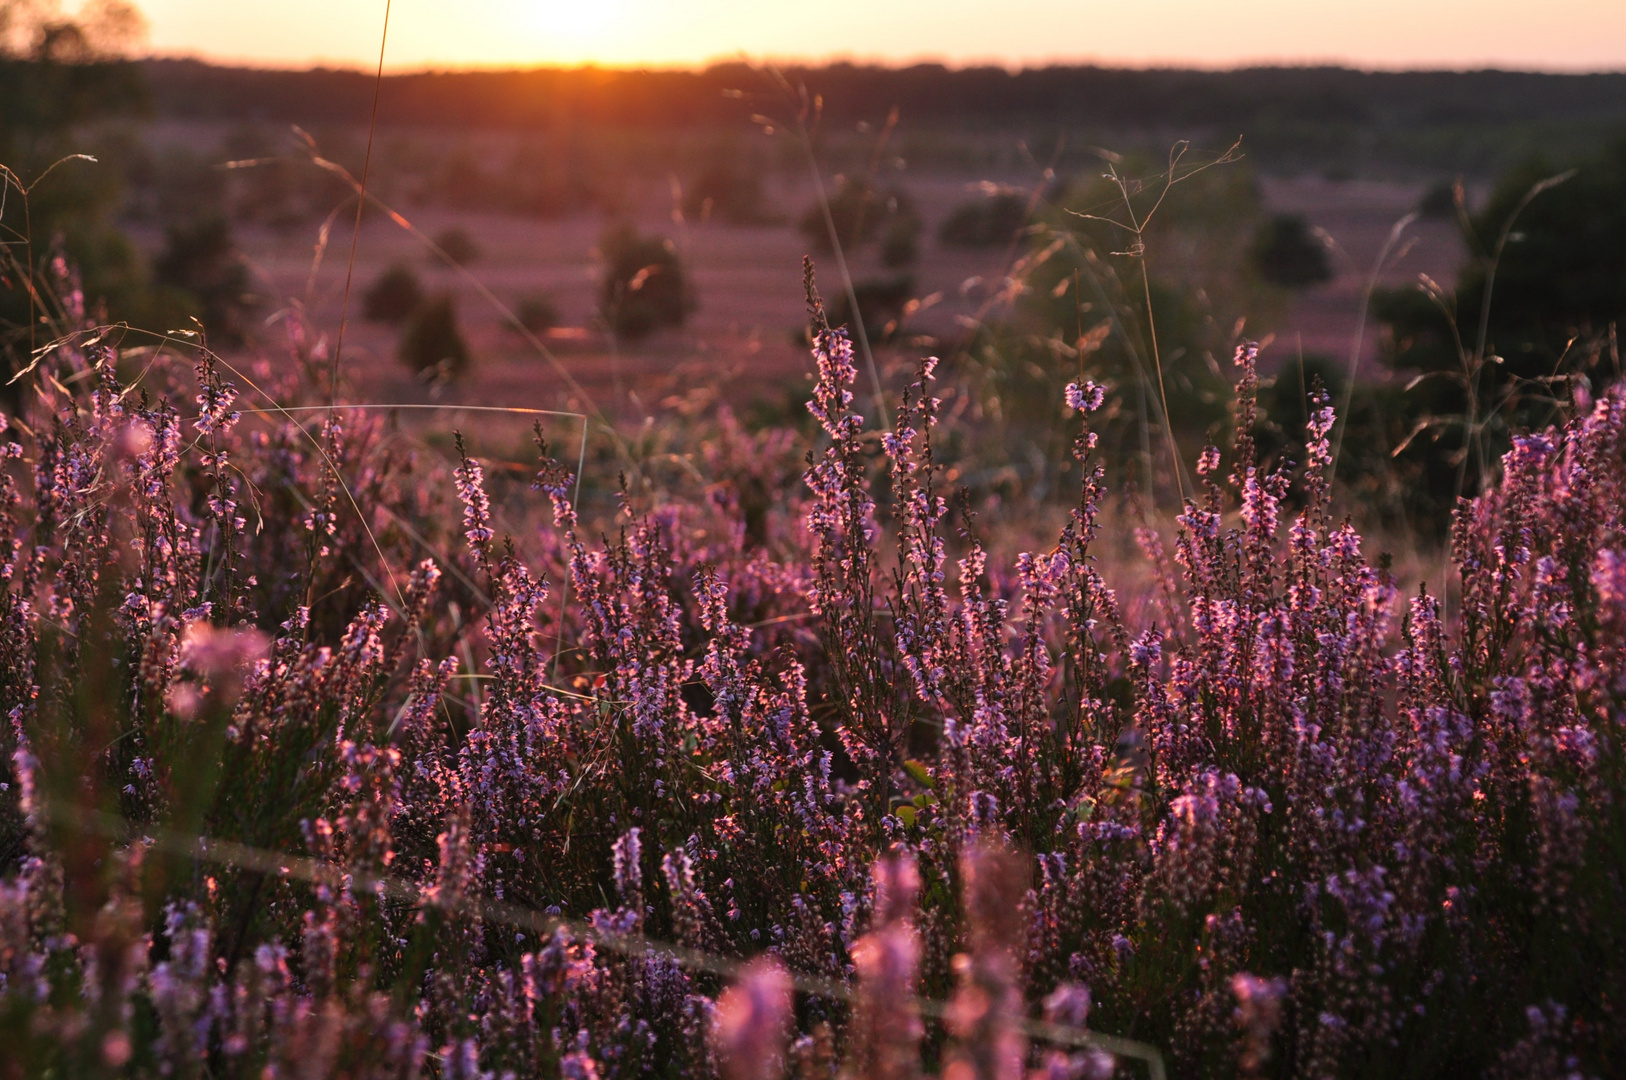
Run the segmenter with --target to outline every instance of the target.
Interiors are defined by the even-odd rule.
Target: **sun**
[[[519,0],[518,7],[521,21],[529,35],[541,39],[556,50],[569,50],[599,43],[617,28],[625,14],[625,0]]]

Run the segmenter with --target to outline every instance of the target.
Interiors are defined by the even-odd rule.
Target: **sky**
[[[957,65],[990,62],[1011,67],[1057,62],[1218,67],[1329,62],[1364,68],[1506,68],[1552,70],[1626,70],[1626,0],[1082,0],[819,0],[802,4],[773,0],[392,0],[385,64],[391,70],[576,64],[679,67],[744,56],[777,60],[939,61]],[[279,67],[324,65],[370,68],[377,64],[386,0],[135,0],[147,19],[146,52]]]

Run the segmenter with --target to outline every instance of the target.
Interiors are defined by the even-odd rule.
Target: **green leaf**
[[[916,823],[916,810],[914,806],[908,804],[904,804],[897,807],[895,811],[897,816],[903,821],[905,825],[912,828]]]
[[[931,772],[927,766],[916,760],[905,760],[903,767],[906,773],[918,783],[928,788],[934,788],[934,782]]]

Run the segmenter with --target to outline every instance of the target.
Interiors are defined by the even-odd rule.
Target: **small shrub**
[[[627,339],[641,338],[660,328],[681,326],[694,305],[675,244],[665,237],[640,235],[629,226],[621,226],[611,231],[600,244],[606,267],[601,289],[601,305],[606,322],[615,333]]]
[[[1433,220],[1447,220],[1453,218],[1456,212],[1456,198],[1455,191],[1456,185],[1450,182],[1440,182],[1427,189],[1417,204],[1417,212],[1423,218]]]
[[[243,340],[249,315],[256,304],[247,268],[235,244],[228,221],[221,215],[210,215],[188,224],[168,228],[165,247],[154,266],[154,276],[159,283],[184,293],[190,313],[197,317],[215,342],[235,344]]]
[[[1028,222],[1028,201],[1020,195],[1006,192],[971,200],[956,207],[939,229],[939,239],[947,246],[967,248],[991,247],[1010,243]]]
[[[866,182],[841,178],[829,198],[829,212],[840,244],[845,251],[853,251],[872,242],[886,232],[898,219],[915,217],[912,202],[902,190],[879,190]],[[829,225],[825,219],[823,206],[816,202],[807,208],[799,222],[798,229],[816,252],[827,255],[832,251]]]
[[[468,266],[478,261],[482,255],[482,250],[465,229],[453,227],[443,231],[436,236],[435,243],[450,261],[459,266]]]
[[[130,209],[165,223],[180,222],[221,211],[226,207],[227,173],[216,167],[213,158],[184,147],[165,146],[161,148],[143,149],[140,158],[126,171],[141,193],[131,199]],[[240,217],[248,217],[233,207],[233,213]],[[255,170],[233,170],[247,174]]]
[[[1496,272],[1486,347],[1504,360],[1504,377],[1536,383],[1552,375],[1560,361],[1577,357],[1588,340],[1608,336],[1610,326],[1626,321],[1626,137],[1579,163],[1570,178],[1545,187],[1520,210],[1521,203],[1537,186],[1564,174],[1563,164],[1532,159],[1507,172],[1469,221],[1474,236],[1469,250],[1495,252],[1504,230],[1509,230]],[[1428,371],[1451,370],[1461,366],[1453,333],[1436,306],[1407,289],[1380,293],[1374,305],[1379,317],[1393,327],[1397,367]],[[1487,264],[1473,256],[1457,274],[1455,306],[1459,314],[1480,311],[1487,286]],[[1501,394],[1500,380],[1488,377],[1480,392],[1487,400]],[[1463,317],[1466,348],[1476,347],[1473,321]]]
[[[866,334],[873,341],[884,341],[895,335],[902,321],[904,309],[914,294],[914,281],[911,275],[903,274],[891,277],[867,279],[856,281],[853,289]],[[853,319],[852,306],[844,291],[837,295],[830,308],[829,319],[832,326],[852,325]]]
[[[901,216],[894,219],[881,239],[879,250],[881,262],[889,268],[901,268],[913,264],[918,257],[920,227],[919,220],[911,216],[905,217]]]
[[[363,314],[368,320],[387,323],[400,323],[410,318],[423,302],[424,294],[417,274],[407,265],[396,263],[380,274],[363,296]]]
[[[1326,243],[1304,218],[1296,215],[1276,215],[1264,222],[1256,233],[1250,252],[1250,260],[1257,273],[1270,284],[1286,288],[1304,288],[1332,280],[1333,272]]]
[[[557,309],[551,298],[543,294],[531,294],[520,299],[515,306],[515,314],[520,324],[531,333],[540,335],[560,324],[560,317]]]
[[[1618,327],[1626,321],[1626,139],[1620,139],[1567,172],[1561,163],[1532,159],[1508,171],[1468,220],[1469,253],[1444,306],[1417,285],[1376,290],[1372,305],[1374,320],[1386,325],[1384,360],[1408,387],[1396,418],[1403,430],[1426,430],[1426,437],[1410,440],[1396,463],[1418,470],[1423,480],[1410,488],[1430,505],[1450,507],[1460,493],[1482,490],[1495,459],[1510,447],[1513,432],[1550,422],[1570,380],[1600,388],[1620,379]],[[1493,302],[1482,328],[1478,320],[1491,285],[1492,254],[1501,249],[1494,270]],[[1418,373],[1438,376],[1412,382]]]
[[[683,211],[691,219],[702,221],[719,220],[736,224],[754,224],[764,222],[769,216],[766,210],[761,173],[731,159],[712,163],[706,167],[684,193]]]
[[[212,157],[217,160],[220,152],[235,161],[256,160],[255,166],[221,172],[210,159],[204,166],[216,176],[212,184],[224,187],[232,214],[240,220],[263,223],[279,231],[287,231],[310,219],[314,194],[311,171],[294,159],[283,158],[285,147],[263,126],[245,126],[231,133]],[[331,179],[326,173],[315,173],[317,177]]]
[[[470,364],[470,351],[458,326],[454,299],[449,295],[443,294],[428,300],[419,306],[404,330],[399,347],[399,358],[421,377],[432,377],[441,382],[457,378],[466,372]]]

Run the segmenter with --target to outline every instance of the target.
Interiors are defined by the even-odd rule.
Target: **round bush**
[[[154,278],[162,285],[178,291],[187,312],[198,317],[214,341],[236,345],[245,339],[250,315],[256,305],[248,268],[235,244],[229,222],[221,215],[211,214],[184,225],[172,226],[167,230],[165,247],[154,264]]]
[[[1448,182],[1441,182],[1430,187],[1419,200],[1417,211],[1423,218],[1438,220],[1455,217],[1456,207],[1455,184]]]
[[[616,334],[629,339],[641,338],[660,328],[681,326],[694,305],[675,245],[665,237],[640,235],[628,225],[611,231],[600,244],[606,267],[601,289],[601,307],[607,323]]]
[[[866,182],[841,179],[827,201],[838,241],[844,250],[851,251],[868,244],[887,233],[899,219],[912,219],[916,217],[912,202],[902,190],[879,190]],[[797,227],[816,253],[830,254],[833,250],[823,207],[815,202],[803,214]]]
[[[482,254],[480,247],[464,229],[454,227],[443,231],[435,239],[435,243],[450,261],[460,266],[466,266],[478,261]]]
[[[418,276],[410,267],[397,263],[382,272],[363,296],[363,314],[370,321],[400,323],[411,317],[423,301],[424,295]]]
[[[710,163],[688,187],[684,194],[684,213],[693,220],[719,220],[736,224],[758,224],[767,217],[761,171],[731,159]]]
[[[958,206],[943,223],[939,230],[939,239],[947,246],[972,248],[996,246],[1009,243],[1027,223],[1028,211],[1027,200],[1011,192],[970,200]]]
[[[470,352],[458,326],[454,299],[442,293],[421,305],[406,326],[399,347],[400,359],[421,376],[433,376],[443,379],[454,379],[465,373],[470,365]]]
[[[880,242],[879,253],[882,263],[889,268],[901,268],[913,264],[918,257],[919,220],[911,216],[898,216],[888,227]]]
[[[532,294],[520,299],[515,305],[515,315],[519,323],[527,330],[534,334],[541,334],[559,325],[560,317],[556,307],[551,298],[542,294]]]
[[[1327,245],[1303,217],[1296,215],[1277,215],[1268,219],[1256,233],[1250,254],[1250,261],[1260,276],[1270,284],[1286,288],[1304,288],[1329,281],[1334,277]]]

